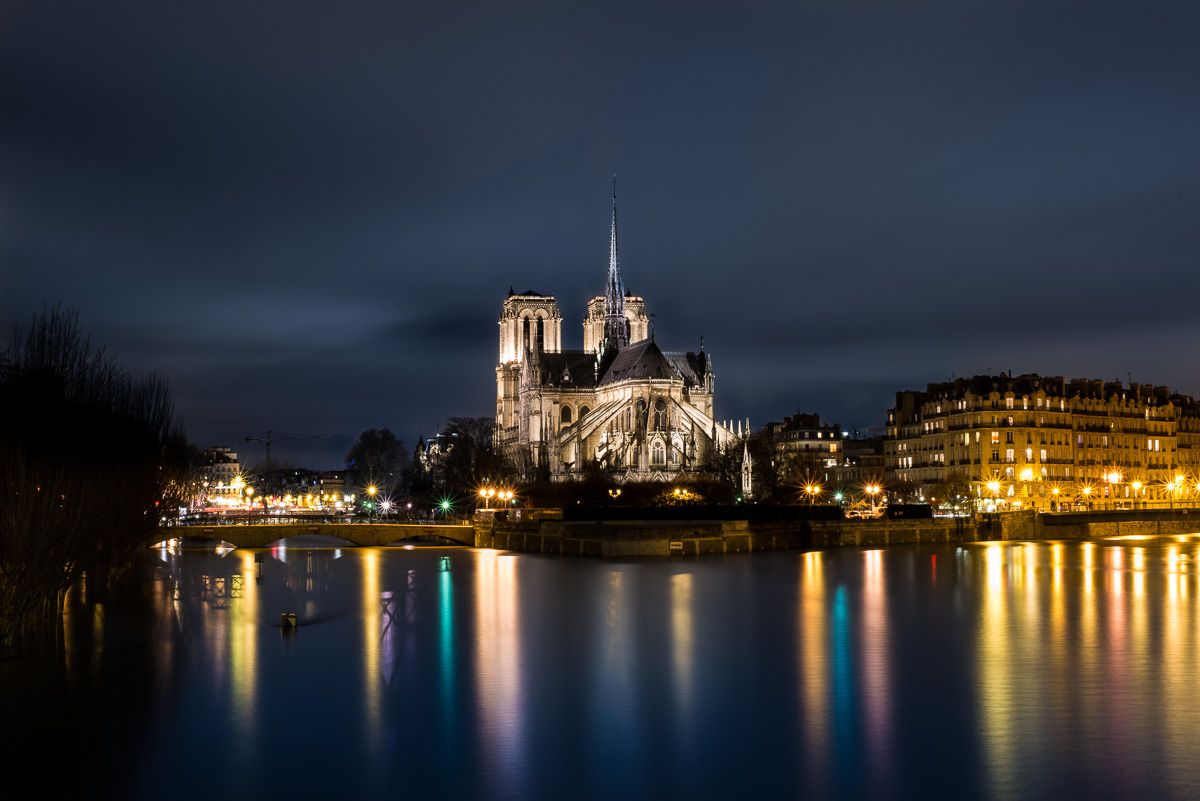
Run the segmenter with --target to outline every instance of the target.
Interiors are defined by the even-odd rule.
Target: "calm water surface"
[[[5,762],[51,753],[63,768],[53,782],[79,784],[89,798],[443,798],[519,799],[632,798],[1033,798],[1200,799],[1200,537],[1074,543],[996,544],[744,555],[691,561],[604,562],[455,548],[150,552],[146,571],[102,601],[75,596],[58,654],[3,662]],[[277,624],[281,610],[295,610],[303,625],[289,636]]]

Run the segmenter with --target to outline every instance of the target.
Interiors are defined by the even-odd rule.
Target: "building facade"
[[[781,471],[801,473],[807,470],[823,470],[836,467],[842,463],[843,451],[843,440],[846,435],[839,424],[822,423],[818,414],[797,412],[780,422],[767,423],[764,427],[764,433],[774,444],[775,453]]]
[[[707,472],[715,455],[727,447],[740,447],[737,434],[714,419],[715,376],[711,359],[702,346],[698,352],[665,352],[656,344],[643,298],[625,292],[619,261],[616,194],[614,190],[607,280],[604,294],[589,299],[583,326],[583,350],[563,348],[562,317],[554,296],[534,291],[518,293],[511,290],[502,305],[499,323],[495,439],[497,447],[528,475],[542,471],[557,481],[580,478],[590,468],[600,468],[620,480],[675,480]]]
[[[884,455],[888,489],[937,503],[958,499],[979,510],[1037,509],[1042,510],[1167,507],[1197,501],[1200,490],[1200,403],[1165,387],[1035,375],[1013,376],[1000,374],[929,385],[926,390],[897,392],[895,406],[888,411]]]

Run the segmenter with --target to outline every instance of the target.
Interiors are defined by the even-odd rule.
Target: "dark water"
[[[4,755],[11,769],[35,751],[54,755],[53,784],[78,784],[85,797],[160,798],[775,798],[958,799],[1061,798],[1200,799],[1200,536],[1164,539],[760,554],[689,561],[602,562],[462,549],[374,549],[148,553],[148,572],[98,604],[76,597],[58,657],[4,661]],[[277,619],[293,608],[304,625],[285,637]]]

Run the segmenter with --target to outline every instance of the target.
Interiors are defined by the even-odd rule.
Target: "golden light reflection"
[[[1186,582],[1188,577],[1180,568],[1186,569],[1186,556],[1178,544],[1168,546],[1165,578],[1167,593],[1162,621],[1161,685],[1163,689],[1161,714],[1164,722],[1162,735],[1165,748],[1171,750],[1189,747],[1194,741],[1197,717],[1191,691],[1194,680],[1196,644],[1194,631],[1191,621],[1194,616],[1193,610],[1186,600]],[[1187,778],[1181,774],[1169,778],[1180,786],[1186,786]],[[1167,770],[1172,771],[1176,766],[1174,760],[1169,760]]]
[[[1132,591],[1135,599],[1139,599],[1144,601],[1146,574],[1145,576],[1146,549],[1143,547],[1134,547],[1132,555]]]
[[[1025,605],[1024,610],[1027,625],[1041,627],[1039,601],[1041,588],[1037,580],[1037,565],[1039,546],[1027,543],[1021,547],[1022,567],[1019,578],[1018,585],[1024,592]]]
[[[234,719],[245,737],[253,734],[256,705],[259,598],[259,588],[253,579],[255,568],[254,554],[250,551],[242,551],[239,558],[241,572],[231,577],[233,625],[229,631],[230,641],[231,675],[234,709]]]
[[[803,553],[803,572],[798,603],[797,625],[799,629],[797,641],[801,646],[797,655],[802,682],[801,692],[809,766],[824,766],[827,760],[827,749],[831,728],[829,700],[829,664],[826,593],[824,580],[823,555],[819,552]]]
[[[1017,745],[1014,723],[1012,673],[1007,595],[1005,579],[1005,548],[999,543],[990,543],[984,549],[985,580],[977,649],[979,657],[979,683],[981,698],[984,744],[996,796],[1006,796],[1015,791],[1017,779],[1013,757]]]
[[[863,552],[864,569],[862,637],[861,644],[863,677],[862,682],[866,735],[872,763],[871,775],[876,782],[886,785],[886,777],[889,771],[890,719],[891,712],[888,628],[888,612],[884,582],[883,553],[880,549]]]
[[[477,631],[475,676],[485,757],[507,781],[515,782],[522,768],[523,729],[521,687],[520,640],[516,557],[491,550],[480,550],[478,554],[475,592]]]
[[[1053,664],[1061,665],[1068,664],[1068,649],[1066,629],[1065,594],[1063,584],[1063,555],[1064,547],[1062,543],[1054,543],[1050,545],[1051,577],[1050,632],[1049,640]]]
[[[612,721],[612,729],[598,726],[592,733],[594,743],[631,748],[637,733],[636,711],[630,699],[636,694],[631,686],[635,671],[637,644],[633,631],[639,617],[636,611],[624,570],[612,569],[607,574],[602,597],[604,618],[603,626],[597,628],[597,680],[592,683],[592,693],[589,699],[592,720],[598,723],[606,718]]]
[[[364,690],[364,719],[366,723],[366,746],[373,750],[377,749],[382,739],[381,719],[382,715],[381,703],[380,642],[381,607],[379,551],[373,547],[361,550],[362,580],[362,605],[364,668],[363,686]]]
[[[1062,543],[1054,543],[1050,546],[1051,558],[1052,580],[1052,587],[1056,593],[1061,593],[1062,589],[1063,573],[1063,553],[1064,547]]]
[[[679,731],[690,732],[692,727],[692,709],[694,696],[693,675],[694,644],[693,639],[693,576],[689,573],[678,573],[671,576],[671,645],[675,707]]]
[[[1082,544],[1081,547],[1083,558],[1083,566],[1084,592],[1089,595],[1094,592],[1094,551],[1095,547],[1093,543],[1088,542]]]
[[[1145,590],[1146,578],[1145,568],[1146,552],[1144,547],[1136,547],[1132,549],[1131,560],[1133,571],[1131,578],[1131,589],[1129,621],[1129,634],[1132,652],[1138,655],[1145,655],[1149,636],[1147,616],[1147,599]]]
[[[1105,548],[1105,553],[1107,565],[1105,572],[1106,587],[1109,593],[1115,598],[1119,598],[1123,590],[1124,578],[1123,569],[1124,561],[1123,548],[1113,546]]]

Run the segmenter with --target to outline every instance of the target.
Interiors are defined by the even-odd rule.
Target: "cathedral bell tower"
[[[519,438],[520,405],[519,401],[521,365],[529,357],[539,357],[541,353],[557,353],[561,351],[561,317],[555,297],[531,290],[519,294],[511,289],[503,304],[499,320],[499,349],[496,376],[497,382],[495,439],[498,446],[508,446]]]

